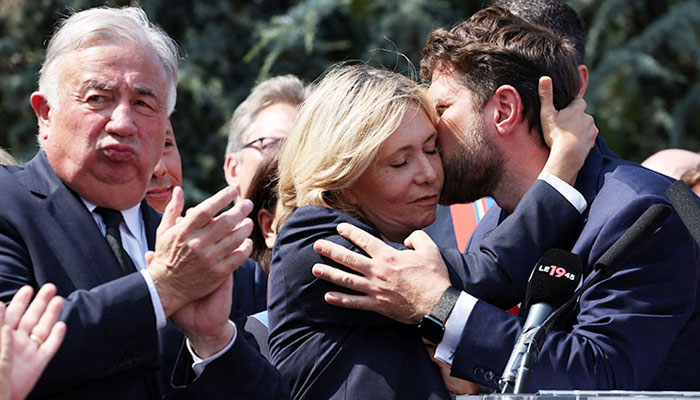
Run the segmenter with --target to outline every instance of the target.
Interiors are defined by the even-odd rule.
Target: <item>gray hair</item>
[[[62,57],[71,51],[104,43],[119,43],[125,40],[132,43],[146,45],[154,50],[162,63],[169,82],[169,88],[166,106],[168,115],[173,111],[176,99],[176,90],[179,56],[178,47],[175,41],[171,38],[160,28],[149,22],[148,17],[142,9],[137,7],[111,8],[102,7],[80,11],[61,21],[57,26],[55,33],[48,44],[45,61],[40,71],[39,84],[39,90],[45,94],[47,101],[52,108],[58,108],[59,85],[57,65]]]
[[[17,165],[17,161],[4,149],[0,146],[0,164],[3,165]]]
[[[246,138],[252,127],[254,119],[260,111],[268,106],[279,103],[287,103],[295,107],[300,105],[306,98],[310,89],[296,76],[289,74],[271,78],[264,81],[255,86],[249,95],[235,110],[231,119],[227,146],[226,151],[226,155],[238,152],[244,147]]]

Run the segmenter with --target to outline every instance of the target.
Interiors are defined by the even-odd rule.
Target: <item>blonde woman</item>
[[[317,239],[331,240],[355,251],[360,250],[337,233],[336,226],[342,222],[348,222],[388,242],[401,243],[411,233],[433,222],[443,183],[443,172],[438,146],[436,109],[425,88],[398,74],[359,65],[335,67],[327,73],[300,109],[295,125],[282,149],[279,164],[279,192],[283,207],[282,225],[274,247],[269,283],[270,359],[290,384],[293,398],[410,399],[449,398],[439,369],[431,360],[415,326],[400,323],[371,312],[333,307],[323,300],[327,291],[347,291],[314,277],[310,269],[317,263],[336,264],[316,253],[312,247]],[[507,253],[509,243],[523,239],[497,228],[492,235]],[[578,220],[569,214],[556,216],[557,228],[565,233]],[[471,255],[470,262],[487,265],[494,262],[489,252]],[[585,157],[568,157],[570,170],[579,170]],[[585,151],[593,146],[594,135],[582,135]],[[532,217],[516,212],[510,217],[525,224]],[[468,279],[464,272],[449,271],[454,280]],[[555,243],[540,243],[543,252]],[[519,260],[530,268],[535,260]]]

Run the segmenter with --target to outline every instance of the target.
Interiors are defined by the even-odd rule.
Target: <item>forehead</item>
[[[401,150],[407,150],[410,148],[421,148],[426,141],[436,134],[436,129],[424,109],[419,104],[411,103],[406,108],[404,114],[398,127],[382,144],[380,154],[392,153]]]
[[[471,97],[472,92],[462,81],[458,72],[447,70],[438,70],[436,69],[432,76],[431,83],[428,90],[430,95],[437,101],[446,100],[458,96],[467,96]]]
[[[251,129],[246,138],[246,141],[251,141],[261,137],[286,137],[292,129],[293,124],[297,111],[296,107],[288,103],[280,102],[269,105],[257,113],[253,122]]]
[[[155,51],[145,46],[136,44],[101,44],[75,50],[67,53],[60,60],[60,74],[61,82],[70,85],[72,89],[86,89],[97,84],[110,88],[120,88],[125,86],[131,90],[142,92],[146,91],[152,93],[159,102],[165,103],[169,87],[166,71]]]

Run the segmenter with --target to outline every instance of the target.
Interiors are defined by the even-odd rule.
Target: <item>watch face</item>
[[[440,343],[443,337],[445,328],[443,322],[431,315],[426,315],[422,320],[418,327],[419,332],[421,336],[433,343],[436,344]]]

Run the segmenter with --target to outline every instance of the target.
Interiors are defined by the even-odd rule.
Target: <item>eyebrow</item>
[[[114,90],[114,87],[104,83],[93,80],[91,80],[86,82],[84,86],[84,90],[87,89],[96,89],[103,90],[107,91]]]
[[[401,152],[407,151],[412,149],[414,147],[411,145],[407,145],[398,149],[394,152],[391,154],[395,154]],[[425,140],[423,144],[425,144],[431,141],[432,139],[437,137],[437,132],[433,131],[431,135]]]
[[[110,91],[115,90],[115,87],[95,80],[90,80],[85,83],[83,90],[92,89],[97,89],[101,90]],[[151,97],[157,102],[158,98],[152,90],[147,88],[137,87],[136,92],[141,95],[145,95]]]

